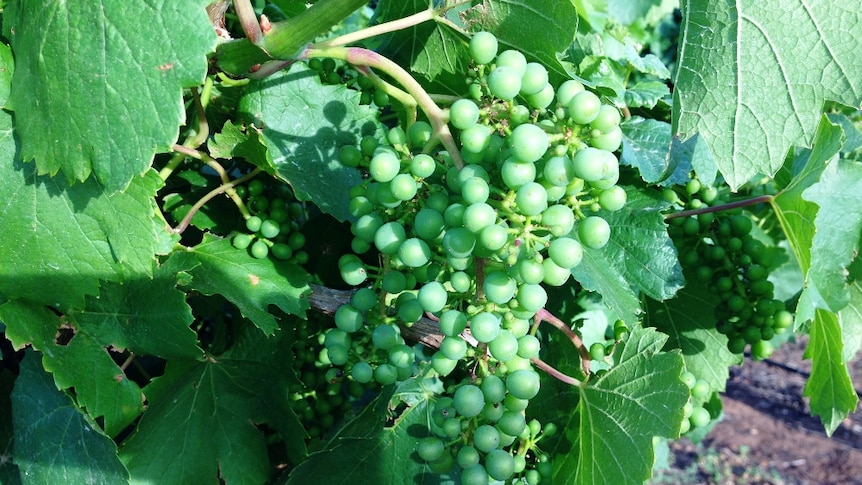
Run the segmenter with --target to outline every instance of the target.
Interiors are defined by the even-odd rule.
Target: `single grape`
[[[533,124],[523,124],[516,127],[512,132],[509,138],[509,142],[513,155],[519,160],[525,162],[534,162],[540,159],[548,149],[549,141],[548,134],[537,125]]]
[[[445,445],[438,437],[426,437],[419,441],[417,445],[417,453],[421,459],[430,462],[436,461],[442,457],[445,450]]]
[[[525,96],[539,93],[548,83],[548,71],[542,64],[531,62],[526,64],[524,73],[522,77],[520,94]]]
[[[427,243],[421,239],[417,238],[409,238],[402,243],[398,249],[398,255],[400,260],[407,266],[413,268],[417,268],[427,264],[431,257],[431,251]]]
[[[483,394],[480,388],[471,384],[465,384],[457,388],[453,396],[453,406],[459,415],[468,418],[478,415],[482,410],[485,403]]]
[[[594,134],[590,140],[590,145],[596,148],[612,152],[617,151],[621,146],[623,137],[623,133],[620,127],[616,127],[605,133]]]
[[[474,338],[480,342],[487,343],[493,340],[499,334],[501,322],[500,318],[495,314],[487,312],[480,312],[471,319],[470,326],[471,332]]]
[[[480,177],[471,177],[461,184],[461,194],[465,202],[469,204],[482,203],[488,199],[490,192],[490,188],[487,181]]]
[[[447,376],[453,371],[456,366],[458,361],[450,359],[441,352],[439,351],[433,354],[431,358],[431,364],[435,371],[442,376]]]
[[[567,105],[567,115],[576,123],[585,125],[595,120],[599,113],[601,106],[601,102],[597,96],[591,92],[584,90],[574,95],[571,100]]]
[[[472,100],[466,99],[459,99],[452,104],[449,111],[450,123],[456,128],[463,130],[478,122],[480,113],[478,106]]]
[[[521,186],[517,191],[515,201],[519,211],[523,214],[529,216],[538,215],[548,208],[547,192],[542,185],[534,182],[530,182]]]
[[[612,177],[615,168],[618,172],[618,162],[611,152],[592,147],[586,147],[576,153],[572,160],[575,174],[578,177],[589,182],[594,182]]]
[[[466,468],[461,471],[461,485],[488,485],[489,481],[489,477],[484,467],[480,463]]]
[[[604,360],[605,356],[605,345],[599,342],[596,342],[590,346],[589,350],[590,358],[593,360],[600,361]]]
[[[372,330],[372,340],[374,347],[383,350],[387,350],[395,345],[399,344],[401,340],[399,332],[393,325],[385,324],[379,325]]]
[[[484,395],[485,402],[492,403],[500,402],[505,398],[506,390],[504,381],[499,377],[492,374],[483,378],[480,387]]]
[[[336,312],[334,318],[337,328],[349,333],[359,330],[363,325],[363,316],[360,311],[349,304],[344,304],[339,307]]]
[[[269,253],[269,246],[261,240],[257,240],[251,245],[250,250],[251,255],[255,258],[260,259],[265,258]]]
[[[447,254],[459,258],[465,258],[471,255],[476,243],[476,237],[470,230],[463,227],[456,227],[446,231],[443,238],[443,246]]]
[[[483,283],[483,288],[486,298],[493,303],[502,304],[507,304],[513,297],[517,287],[516,282],[504,271],[495,271],[487,274]]]
[[[420,287],[417,298],[422,307],[426,312],[435,313],[441,311],[445,306],[447,302],[448,296],[447,292],[442,283],[435,281],[431,281]]]
[[[464,226],[473,233],[478,233],[488,226],[492,225],[496,222],[497,214],[496,209],[484,202],[471,203],[465,210],[463,216]]]
[[[512,100],[519,92],[521,88],[521,73],[515,68],[504,65],[499,65],[488,75],[488,86],[492,95],[497,98],[508,101]]]
[[[543,179],[556,186],[564,187],[567,186],[575,175],[572,160],[565,156],[557,156],[551,158],[546,161],[543,171]]]
[[[689,418],[690,423],[693,428],[700,428],[705,426],[711,421],[711,417],[709,413],[705,408],[698,406],[693,409],[690,417]]]
[[[446,336],[441,342],[439,351],[449,359],[456,361],[462,359],[466,354],[467,348],[467,344],[461,337],[455,336]]]
[[[372,158],[369,165],[369,173],[374,180],[380,182],[388,182],[398,175],[400,168],[400,162],[397,156],[387,151],[377,153]]]
[[[506,385],[510,394],[517,398],[528,400],[533,398],[538,393],[540,386],[539,376],[535,371],[528,369],[518,370],[509,374],[506,378]]]
[[[542,224],[548,227],[552,235],[556,237],[561,237],[570,233],[574,227],[575,219],[575,215],[571,208],[561,204],[549,206],[542,214]]]
[[[396,367],[388,363],[385,363],[378,366],[374,370],[374,380],[381,385],[389,385],[394,383],[397,379],[398,372]]]
[[[516,50],[506,50],[499,53],[496,60],[496,65],[508,67],[514,69],[520,77],[524,75],[526,71],[527,61],[525,55]]]
[[[498,449],[490,451],[485,459],[485,468],[489,476],[494,479],[503,481],[508,479],[514,474],[515,468],[515,460],[509,453],[503,450]]]
[[[242,250],[246,249],[252,244],[253,240],[253,236],[247,234],[239,233],[234,236],[232,240],[232,245],[236,248]]]
[[[543,265],[544,273],[543,283],[553,286],[562,286],[568,280],[571,275],[570,269],[563,268],[558,265],[548,258],[543,260],[542,265]]]
[[[525,97],[531,107],[539,110],[543,110],[550,106],[554,99],[555,95],[554,87],[550,83],[546,83],[544,87],[538,92]]]
[[[415,297],[408,299],[400,299],[396,301],[396,312],[399,319],[404,322],[409,324],[418,321],[422,316],[424,309],[420,301]]]
[[[473,434],[473,446],[478,450],[486,453],[498,448],[500,444],[500,433],[496,428],[490,425],[485,424],[477,427]]]
[[[362,383],[366,383],[370,382],[373,378],[373,368],[366,362],[358,362],[352,366],[351,371],[351,377],[357,382]]]
[[[463,468],[468,468],[472,466],[477,465],[480,461],[481,457],[477,450],[472,446],[467,445],[462,447],[457,454],[456,460],[459,466]]]
[[[689,389],[693,389],[697,381],[696,376],[690,372],[686,371],[681,374],[680,379]]]
[[[250,232],[255,233],[259,231],[263,222],[261,218],[257,216],[252,216],[246,219],[246,227]]]
[[[552,241],[548,249],[548,254],[553,261],[558,265],[563,268],[571,269],[580,264],[583,256],[583,247],[577,240],[566,237],[561,237]]]
[[[510,360],[517,355],[518,347],[518,340],[512,333],[507,330],[501,330],[499,333],[488,345],[491,355],[500,362],[505,362]]]
[[[524,284],[519,287],[518,291],[517,300],[520,308],[526,311],[532,315],[545,306],[548,299],[547,293],[541,285],[537,284]]]
[[[567,106],[575,95],[585,90],[584,85],[575,80],[569,80],[562,83],[558,88],[556,92],[556,98],[559,106]]]
[[[540,342],[535,336],[527,334],[518,339],[518,350],[517,355],[525,359],[530,359],[539,355],[540,347]]]
[[[475,123],[462,130],[460,138],[461,144],[464,150],[470,153],[477,154],[482,154],[488,148],[492,131],[488,126],[481,124]]]
[[[260,234],[264,237],[268,239],[272,239],[278,236],[281,231],[279,223],[271,219],[267,219],[262,222],[260,228]]]
[[[398,222],[393,221],[382,225],[375,233],[374,240],[375,246],[383,253],[389,255],[394,255],[406,239],[406,233],[403,225]]]
[[[511,189],[516,190],[527,183],[534,182],[536,175],[536,168],[535,164],[521,161],[516,158],[512,157],[505,161],[501,167],[501,174],[504,184]]]
[[[497,54],[498,48],[498,42],[496,36],[489,32],[482,31],[474,34],[469,43],[469,50],[471,58],[478,64],[487,64],[494,60]]]
[[[581,243],[590,248],[595,249],[601,249],[609,242],[611,229],[609,225],[603,218],[596,216],[589,216],[579,223],[578,230],[578,235]]]
[[[259,179],[255,179],[250,181],[248,185],[248,191],[249,195],[254,196],[258,196],[262,194],[264,190],[264,186],[263,182]]]

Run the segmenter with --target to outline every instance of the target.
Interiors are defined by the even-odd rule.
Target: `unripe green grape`
[[[556,156],[547,160],[543,169],[543,179],[556,186],[565,187],[570,183],[571,179],[575,177],[573,164],[571,159],[566,156]]]
[[[395,126],[387,132],[387,139],[391,145],[406,145],[408,140],[407,135],[403,128],[399,126]]]
[[[445,445],[439,438],[433,437],[426,437],[419,441],[417,445],[417,454],[422,459],[429,462],[435,461],[441,458],[445,450]]]
[[[484,395],[484,400],[489,403],[495,403],[500,402],[505,398],[506,390],[504,381],[494,374],[483,377],[480,387]]]
[[[495,271],[486,274],[483,284],[483,288],[486,298],[491,302],[503,305],[508,303],[513,297],[517,288],[516,282],[504,271]]]
[[[487,345],[493,357],[499,361],[504,362],[508,361],[517,355],[518,347],[518,339],[507,330],[501,330],[497,336]]]
[[[599,109],[598,113],[595,119],[590,122],[590,127],[603,133],[607,133],[620,125],[621,118],[619,110],[615,106],[609,105],[602,105]]]
[[[477,450],[472,446],[467,445],[462,447],[457,454],[456,460],[459,466],[463,468],[468,468],[475,465],[479,463],[481,457]]]
[[[436,164],[432,157],[426,154],[416,154],[411,161],[410,166],[411,173],[416,177],[421,178],[427,178],[434,174],[436,168]]]
[[[363,325],[363,315],[359,310],[348,304],[346,304],[339,307],[336,312],[334,318],[337,328],[349,333],[359,330]]]
[[[351,227],[351,232],[356,236],[369,241],[373,240],[377,231],[384,223],[382,216],[377,212],[373,212],[360,217]]]
[[[506,50],[499,53],[496,60],[496,65],[509,67],[515,70],[518,74],[519,78],[525,74],[527,63],[526,57],[520,52],[516,50]]]
[[[455,291],[459,293],[465,293],[469,291],[472,287],[472,281],[470,276],[462,271],[456,271],[450,275],[450,283]]]
[[[374,370],[374,380],[381,385],[389,385],[394,383],[397,379],[397,368],[391,364],[385,363],[377,366]]]
[[[605,357],[605,345],[599,342],[596,342],[590,346],[589,351],[590,356],[591,360],[602,361]]]
[[[586,125],[593,121],[598,115],[601,106],[601,102],[597,96],[591,92],[585,90],[574,95],[566,106],[568,116],[576,123]]]
[[[448,358],[442,352],[438,351],[433,354],[431,358],[431,364],[435,371],[442,376],[447,376],[453,371],[457,364],[457,361]]]
[[[506,410],[496,424],[497,428],[504,433],[511,436],[518,436],[526,429],[526,422],[523,414]]]
[[[538,93],[548,84],[548,70],[539,63],[531,62],[526,64],[524,72],[522,76],[520,94],[524,96],[531,95]]]
[[[386,92],[381,89],[376,89],[373,94],[373,99],[374,103],[377,107],[382,108],[390,104],[390,97]]]
[[[440,317],[439,324],[441,332],[446,336],[456,336],[465,330],[467,323],[467,318],[465,314],[458,310],[452,309],[444,312]]]
[[[350,200],[349,207],[348,209],[352,216],[357,218],[370,213],[373,211],[373,205],[368,198],[363,196],[358,196],[360,197],[355,197]]]
[[[752,344],[751,349],[752,357],[756,360],[762,360],[767,358],[771,356],[774,351],[774,347],[770,341],[766,340],[762,340]]]
[[[362,160],[362,153],[360,149],[354,146],[350,145],[346,145],[341,147],[339,151],[339,161],[344,165],[350,167],[357,167]]]
[[[516,190],[525,184],[534,181],[536,176],[536,168],[535,164],[521,161],[515,158],[510,158],[505,161],[501,167],[501,176],[506,187]]]
[[[487,403],[483,406],[483,410],[481,414],[481,418],[489,422],[496,422],[502,415],[505,410],[504,406],[500,403]]]
[[[510,101],[518,94],[521,88],[521,73],[512,67],[499,65],[488,75],[488,86],[491,94],[495,97],[503,100]]]
[[[691,393],[693,398],[700,399],[704,399],[710,395],[711,391],[710,386],[705,380],[701,379],[697,379],[694,385],[691,389]]]
[[[463,204],[456,202],[447,206],[443,214],[445,225],[447,227],[453,228],[463,226],[463,217],[466,206]]]
[[[408,324],[418,321],[421,317],[424,310],[422,305],[415,297],[409,300],[398,300],[396,307],[396,312],[399,319]]]
[[[268,239],[272,239],[278,236],[281,231],[279,223],[271,219],[267,219],[262,222],[260,228],[260,234],[264,237]]]
[[[542,264],[532,259],[523,259],[517,262],[516,269],[517,273],[523,283],[530,284],[536,284],[540,283],[544,277],[544,269]]]
[[[376,232],[374,238],[375,245],[383,254],[394,255],[406,239],[406,233],[404,227],[398,222],[393,221],[382,225]]]
[[[563,107],[567,106],[575,95],[585,90],[584,85],[575,80],[568,80],[564,82],[557,88],[556,97],[558,105]]]
[[[514,335],[518,338],[522,337],[528,333],[531,327],[531,322],[527,319],[515,317],[514,318],[514,314],[512,320],[507,320],[506,324],[506,328]]]
[[[389,271],[384,276],[381,283],[382,289],[388,293],[396,294],[406,290],[407,280],[405,274],[398,271]]]
[[[480,388],[474,385],[468,384],[458,387],[453,396],[453,406],[459,415],[468,418],[476,416],[482,411],[485,403],[483,394]]]
[[[504,400],[504,405],[508,411],[519,412],[523,411],[527,408],[529,404],[529,400],[525,399],[521,399],[509,393]]]
[[[534,162],[540,159],[544,155],[548,148],[549,140],[547,133],[537,125],[531,124],[523,124],[516,127],[512,132],[509,138],[509,142],[513,155],[519,160],[525,162]]]
[[[441,342],[439,350],[441,352],[449,359],[456,361],[461,359],[466,355],[467,345],[465,341],[460,336],[446,336]]]
[[[376,306],[377,302],[377,296],[373,290],[369,288],[360,288],[351,296],[350,303],[352,306],[361,312],[364,312]]]
[[[472,101],[468,99],[459,99],[452,104],[449,111],[450,123],[456,128],[463,130],[478,122],[480,113],[478,106]]]
[[[239,233],[234,236],[232,240],[232,245],[236,248],[242,250],[247,249],[251,245],[253,241],[253,237],[248,234]]]
[[[488,147],[490,140],[491,130],[488,126],[476,123],[474,123],[461,131],[460,139],[461,145],[465,151],[475,154],[483,154],[484,150]]]
[[[358,362],[352,366],[351,371],[351,375],[356,382],[362,383],[366,383],[370,382],[373,378],[373,368],[366,362]]]
[[[427,264],[431,256],[431,251],[426,242],[418,238],[409,238],[400,245],[397,252],[402,263],[412,268],[417,268]]]
[[[697,383],[697,379],[695,375],[690,372],[686,371],[681,374],[680,379],[689,389],[693,389]]]
[[[556,237],[561,237],[570,233],[574,227],[575,219],[575,215],[571,208],[561,204],[557,205],[553,205],[546,209],[542,214],[542,224],[548,227],[552,235]]]
[[[500,449],[490,451],[485,459],[485,468],[489,476],[493,479],[503,481],[507,480],[514,474],[515,468],[515,460],[509,453]]]
[[[689,419],[691,426],[695,428],[701,428],[709,424],[711,417],[708,411],[704,407],[696,406],[692,411],[692,413]]]
[[[774,314],[774,328],[779,329],[784,329],[788,328],[793,325],[794,318],[792,313],[785,310],[781,310]]]
[[[474,176],[468,179],[461,184],[461,194],[465,202],[469,204],[482,203],[488,199],[490,193],[490,189],[487,181],[482,178]]]
[[[540,342],[535,336],[529,334],[521,336],[518,340],[518,350],[517,355],[525,359],[531,359],[539,355],[540,347]]]
[[[609,225],[605,219],[597,216],[589,216],[579,223],[578,230],[579,239],[582,244],[593,249],[601,249],[609,242],[611,229]]]
[[[441,234],[445,226],[445,222],[442,214],[432,209],[426,207],[420,210],[417,214],[414,220],[414,230],[419,237],[427,241],[433,241]]]
[[[542,262],[544,273],[543,282],[551,286],[562,286],[568,280],[571,275],[570,269],[563,268],[556,264],[549,257]]]
[[[525,97],[527,101],[533,109],[543,110],[550,106],[554,99],[555,95],[554,87],[550,83],[546,83],[540,91]]]
[[[398,331],[394,326],[387,324],[379,325],[372,331],[372,340],[374,347],[383,350],[387,350],[393,346],[399,344],[401,339]]]
[[[587,147],[577,152],[572,160],[575,174],[577,177],[589,182],[594,182],[612,177],[615,169],[618,173],[618,162],[611,152],[592,147]]]
[[[417,192],[417,185],[412,175],[403,173],[396,175],[389,183],[391,194],[401,201],[405,201],[413,199]]]
[[[269,246],[262,241],[258,240],[251,245],[250,250],[251,255],[255,258],[260,259],[265,258],[269,253]]]
[[[484,467],[480,463],[472,466],[462,469],[461,474],[461,485],[489,485],[489,477]]]
[[[495,209],[485,202],[471,203],[465,210],[463,218],[465,228],[474,233],[477,233],[496,222],[497,213]]]
[[[263,182],[259,179],[255,179],[250,181],[248,185],[248,192],[250,196],[258,196],[262,194],[264,190],[264,186]]]
[[[412,348],[403,344],[399,344],[392,347],[388,350],[389,358],[389,363],[398,368],[403,368],[412,365],[414,361],[414,353]]]
[[[617,151],[620,147],[622,145],[623,133],[620,127],[616,127],[605,133],[601,133],[597,135],[593,135],[590,140],[590,145],[593,147],[611,152]]]
[[[263,221],[260,217],[256,216],[252,216],[246,219],[246,227],[250,232],[255,233],[259,231]]]
[[[519,211],[523,214],[529,216],[538,215],[548,208],[547,193],[544,187],[537,183],[533,182],[529,182],[521,186],[517,191],[515,201]]]
[[[469,50],[471,58],[478,64],[487,64],[494,60],[497,54],[498,48],[498,42],[496,36],[490,32],[483,31],[473,34],[469,44]]]
[[[465,258],[471,255],[476,243],[476,236],[470,231],[463,227],[457,227],[447,230],[443,238],[443,246],[447,254],[459,258]]]
[[[489,225],[483,229],[479,234],[478,242],[486,249],[493,252],[497,251],[504,247],[508,240],[508,230],[504,227],[500,225]]]
[[[434,313],[438,312],[444,308],[447,302],[448,296],[447,292],[441,283],[436,281],[430,281],[420,288],[417,298],[423,309],[427,312]]]
[[[485,424],[477,427],[473,434],[473,446],[479,451],[487,453],[499,447],[501,438],[498,430],[494,427],[490,425]]]
[[[281,243],[275,243],[270,249],[271,254],[277,259],[282,260],[289,260],[294,255],[293,251],[289,245]]]
[[[400,162],[397,156],[387,151],[377,153],[372,158],[369,165],[369,173],[374,180],[380,182],[388,182],[398,175],[400,168]]]
[[[570,269],[580,264],[583,256],[583,248],[580,242],[570,238],[562,237],[552,241],[548,249],[548,255],[556,264],[563,268]]]
[[[474,338],[480,342],[487,343],[493,340],[499,334],[501,321],[497,315],[487,312],[480,312],[471,319],[470,326],[471,332]]]
[[[539,375],[534,371],[527,368],[522,370],[518,370],[507,375],[506,380],[506,385],[510,394],[517,398],[528,400],[536,396],[540,387],[540,382]]]
[[[518,290],[517,300],[520,308],[532,314],[543,308],[546,304],[548,299],[547,293],[541,285],[535,284],[522,284]]]

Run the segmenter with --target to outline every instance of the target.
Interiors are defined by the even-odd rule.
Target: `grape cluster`
[[[706,427],[713,419],[708,409],[704,405],[707,400],[712,396],[713,392],[708,382],[702,379],[698,379],[693,373],[686,371],[681,374],[681,380],[690,390],[690,399],[683,407],[684,418],[681,424],[680,435],[684,434],[696,429]]]
[[[753,223],[749,215],[737,210],[705,213],[671,219],[669,233],[678,249],[684,270],[699,282],[707,285],[720,301],[713,311],[717,330],[728,337],[728,348],[731,352],[741,354],[749,344],[754,358],[766,358],[774,351],[770,340],[778,333],[792,325],[793,315],[785,309],[785,304],[773,297],[773,284],[768,280],[771,256],[765,245],[752,235]],[[719,192],[715,187],[702,185],[697,179],[693,179],[676,191],[668,189],[666,197],[690,210],[721,203]]]
[[[361,287],[335,312],[335,328],[325,333],[323,358],[358,383],[393,384],[431,368],[439,376],[460,376],[436,402],[430,434],[418,444],[417,454],[442,473],[458,465],[464,485],[517,478],[532,485],[551,469],[547,458],[536,446],[542,437],[555,433],[554,425],[527,419],[526,408],[539,391],[540,378],[529,360],[539,355],[540,343],[529,321],[547,304],[545,285],[563,286],[583,257],[584,247],[600,249],[609,242],[611,227],[596,212],[621,210],[626,201],[626,191],[617,185],[620,164],[613,152],[620,147],[619,111],[573,80],[552,87],[546,69],[513,49],[497,53],[497,39],[485,31],[472,37],[469,96],[453,102],[448,110],[449,122],[460,146],[458,157],[444,151],[425,151],[436,136],[431,124],[422,120],[389,129],[385,141],[366,136],[358,145],[340,148],[340,162],[368,174],[350,193],[352,250],[360,255],[378,252],[380,265],[371,265],[355,254],[342,255],[338,264],[344,282]],[[442,341],[426,362],[419,351],[406,344],[401,331],[425,317],[437,322]]]
[[[308,67],[318,73],[321,83],[329,85],[343,85],[360,92],[360,105],[367,105],[373,104],[380,108],[386,108],[390,103],[389,95],[383,90],[376,87],[371,79],[358,73],[350,64],[340,63],[333,59],[327,58],[313,58],[308,60]]]
[[[302,250],[305,244],[305,236],[300,230],[301,222],[305,219],[304,206],[295,200],[289,188],[284,184],[273,184],[268,187],[261,179],[253,179],[245,186],[236,187],[237,193],[243,201],[249,213],[245,220],[245,228],[248,232],[238,232],[232,236],[232,245],[238,249],[247,250],[254,257],[260,259],[270,255],[279,260],[290,261],[304,265],[308,260],[308,254]]]

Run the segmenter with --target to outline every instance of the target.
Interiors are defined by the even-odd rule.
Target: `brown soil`
[[[795,485],[862,484],[862,411],[857,411],[844,420],[831,437],[827,436],[819,419],[811,416],[803,391],[810,369],[810,362],[802,359],[805,345],[803,341],[783,345],[768,361],[756,362],[747,359],[744,366],[731,369],[731,376],[722,399],[724,406],[724,418],[698,447],[686,439],[671,443],[675,469],[692,468],[696,462],[697,473],[691,472],[684,483],[736,484],[765,483]],[[862,391],[862,360],[858,359],[851,363],[851,372],[857,392]],[[703,456],[708,450],[713,462],[707,467],[703,462]],[[669,475],[662,483],[675,483]]]

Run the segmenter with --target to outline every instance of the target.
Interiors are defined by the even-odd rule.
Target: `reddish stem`
[[[714,206],[705,207],[673,213],[665,216],[666,220],[683,217],[693,216],[700,214],[725,211],[757,204],[771,202],[775,196],[772,195],[764,195],[756,197]]]
[[[567,325],[558,318],[543,308],[536,313],[536,325],[544,321],[549,323],[563,332],[573,344],[578,351],[581,358],[582,369],[587,377],[590,373],[590,357],[589,353],[580,337]]]
[[[582,382],[573,377],[566,375],[549,364],[536,357],[530,359],[533,364],[553,377],[567,384],[575,386],[580,386]]]

